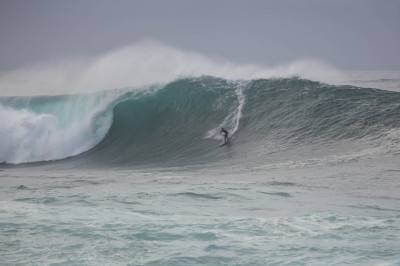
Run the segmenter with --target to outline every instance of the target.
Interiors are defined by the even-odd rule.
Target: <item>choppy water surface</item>
[[[398,265],[400,261],[400,204],[398,177],[399,169],[395,168],[396,161],[377,171],[371,163],[352,163],[346,167],[338,166],[273,170],[266,172],[219,172],[203,170],[173,171],[162,169],[135,172],[123,170],[85,171],[50,171],[18,169],[1,171],[1,196],[0,225],[2,264],[9,265],[252,265]]]

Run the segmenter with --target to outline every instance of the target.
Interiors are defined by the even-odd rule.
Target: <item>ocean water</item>
[[[351,82],[333,85],[299,78],[230,80],[208,76],[178,79],[172,82],[139,89],[125,88],[75,95],[0,97],[0,265],[400,265],[400,96],[399,77],[366,74],[354,73]],[[218,132],[222,126],[231,133],[230,145],[219,147],[222,139]]]

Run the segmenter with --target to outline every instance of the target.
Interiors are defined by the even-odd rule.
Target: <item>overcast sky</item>
[[[183,0],[136,1],[132,0],[73,0],[69,1],[53,0],[0,0],[0,71],[12,70],[33,64],[100,55],[108,51],[146,39],[155,40],[176,48],[199,52],[213,57],[241,63],[253,63],[269,65],[280,64],[301,59],[319,59],[343,69],[358,70],[400,70],[400,0],[321,0],[233,1],[203,0],[199,1]]]

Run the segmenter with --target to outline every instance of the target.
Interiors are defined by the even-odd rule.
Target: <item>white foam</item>
[[[92,97],[88,96],[79,98],[74,100],[66,100],[61,105],[55,106],[45,113],[35,112],[26,108],[22,109],[16,109],[0,105],[0,145],[0,162],[15,163],[20,163],[60,159],[79,154],[95,146],[105,135],[111,124],[112,118],[110,113],[103,113],[115,97],[115,95],[108,95],[101,97]]]

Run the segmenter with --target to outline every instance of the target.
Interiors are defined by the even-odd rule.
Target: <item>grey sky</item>
[[[306,58],[319,59],[344,69],[375,70],[400,70],[400,1],[386,0],[369,0],[261,1],[173,0],[167,1],[89,0],[75,1],[43,0],[34,1],[0,0],[0,71],[11,70],[31,64],[98,55],[116,48],[149,38],[174,47],[195,51],[214,57],[226,59],[231,61],[272,65]]]

